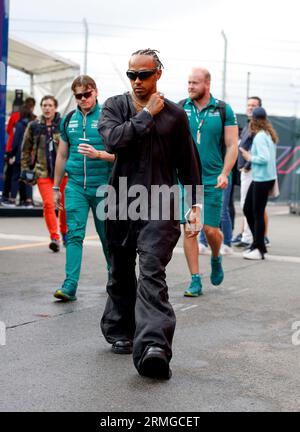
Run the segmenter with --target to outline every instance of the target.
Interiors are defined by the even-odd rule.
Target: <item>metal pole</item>
[[[34,92],[34,78],[33,74],[30,74],[30,95],[33,97],[35,97]]]
[[[84,65],[83,72],[86,76],[87,72],[87,67],[88,49],[88,45],[89,31],[88,24],[86,18],[85,19],[84,17],[83,22],[85,33],[85,41],[84,58]]]
[[[226,82],[227,64],[227,38],[223,29],[221,33],[224,39],[224,54],[223,73],[223,82],[222,95],[222,99],[225,100],[226,98]]]
[[[250,94],[250,77],[251,73],[249,72],[247,72],[247,92],[246,97],[247,95],[247,102]]]

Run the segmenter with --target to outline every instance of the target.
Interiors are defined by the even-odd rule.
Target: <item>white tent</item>
[[[63,115],[73,107],[72,96],[70,87],[73,80],[80,72],[80,65],[41,48],[28,43],[14,37],[9,37],[8,64],[11,67],[30,75],[31,83],[31,94],[38,101],[46,94],[51,94],[56,97],[59,103],[58,111]]]

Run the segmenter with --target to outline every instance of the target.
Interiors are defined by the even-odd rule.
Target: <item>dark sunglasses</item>
[[[154,69],[138,71],[135,71],[129,70],[126,72],[127,76],[129,79],[134,81],[138,78],[141,80],[145,80],[147,79],[154,74],[157,70],[157,68]]]
[[[87,91],[87,92],[75,94],[74,95],[77,100],[81,100],[84,96],[85,99],[87,99],[92,95],[92,91]]]

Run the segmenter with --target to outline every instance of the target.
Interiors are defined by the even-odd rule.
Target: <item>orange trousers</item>
[[[59,240],[58,226],[57,221],[54,204],[54,193],[52,188],[54,184],[54,180],[50,178],[37,178],[37,183],[41,197],[42,196],[44,217],[51,239]],[[59,212],[59,226],[61,234],[65,234],[67,231],[66,218],[66,214],[65,209]],[[60,189],[62,196],[61,202],[64,208],[64,191],[67,181],[66,175],[61,182]]]

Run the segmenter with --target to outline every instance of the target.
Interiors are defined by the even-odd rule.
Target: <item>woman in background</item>
[[[243,148],[239,148],[245,160],[251,161],[253,180],[250,186],[247,194],[243,210],[253,236],[253,242],[250,248],[244,252],[243,257],[246,259],[257,260],[264,259],[264,255],[268,252],[264,241],[265,226],[264,219],[264,214],[270,192],[273,188],[277,178],[276,165],[276,145],[278,142],[278,137],[270,122],[267,117],[267,113],[263,107],[258,107],[253,110],[252,117],[249,126],[251,133],[255,135],[252,146],[251,151],[244,150]]]

